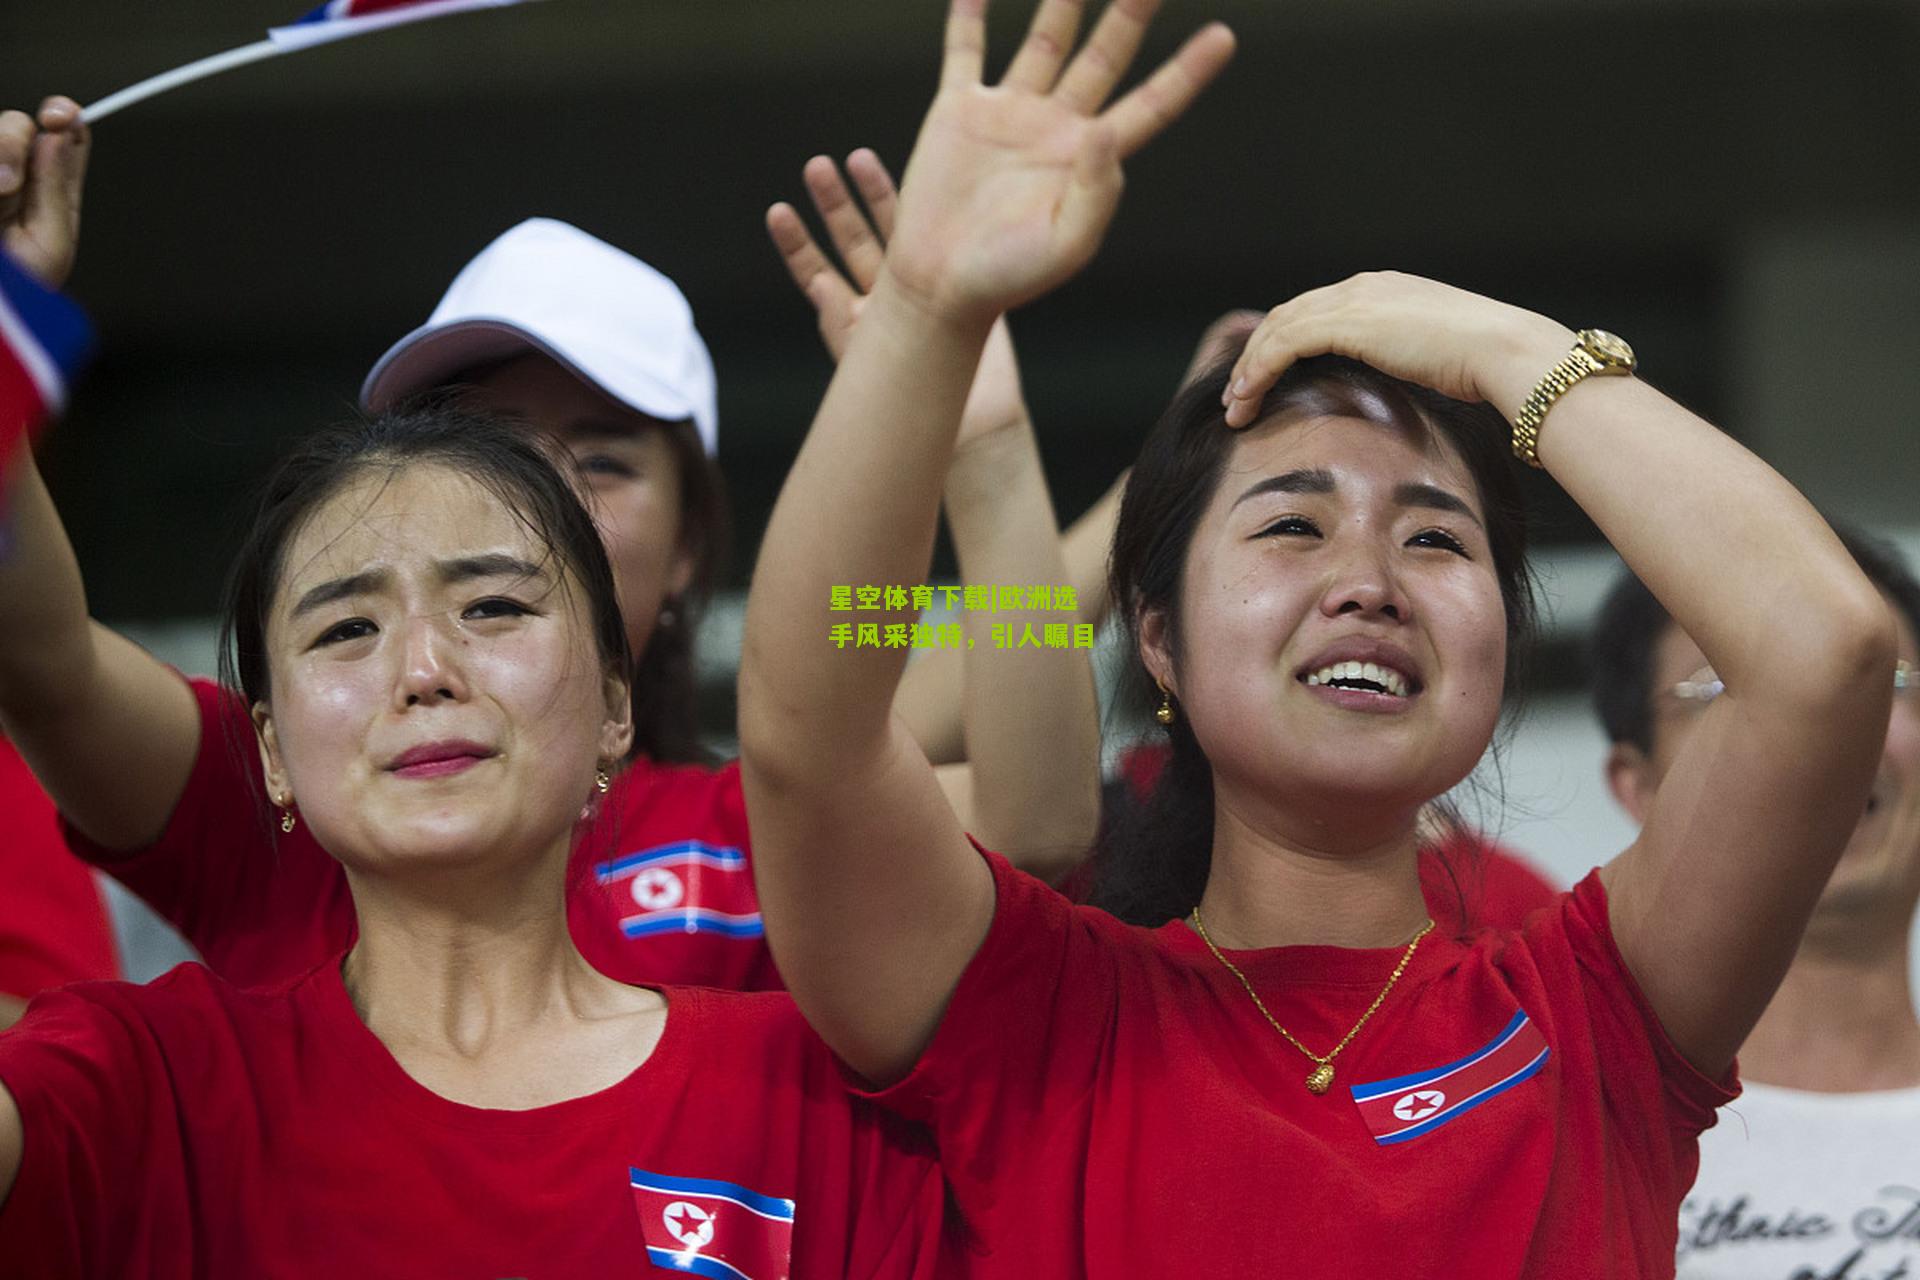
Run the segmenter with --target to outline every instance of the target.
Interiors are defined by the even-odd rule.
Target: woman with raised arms
[[[786,644],[781,629],[835,580],[915,576],[927,557],[940,478],[973,365],[995,317],[1063,282],[1092,255],[1119,198],[1121,159],[1174,117],[1227,58],[1230,37],[1209,26],[1139,87],[1103,109],[1154,5],[1116,0],[1071,60],[1079,3],[1041,0],[1028,37],[998,86],[983,86],[983,0],[955,0],[939,91],[907,168],[888,257],[771,523],[750,602],[741,690],[743,763],[771,941],[800,1008],[887,1105],[930,1122],[982,1275],[1651,1276],[1671,1274],[1677,1205],[1694,1169],[1696,1137],[1734,1090],[1733,1054],[1777,982],[1871,781],[1894,657],[1888,611],[1811,508],[1764,463],[1639,380],[1596,372],[1625,361],[1618,341],[1425,280],[1377,274],[1306,294],[1270,312],[1234,362],[1188,390],[1153,432],[1129,481],[1113,565],[1116,600],[1177,732],[1168,786],[1205,789],[1204,831],[1168,831],[1158,851],[1162,928],[1135,928],[1067,901],[967,842],[889,705],[900,662]],[[1519,930],[1433,934],[1416,875],[1417,815],[1480,760],[1499,716],[1506,669],[1527,613],[1505,417],[1533,425],[1536,455],[1699,643],[1726,684],[1636,842]]]
[[[783,994],[626,986],[591,967],[568,932],[566,878],[576,827],[598,804],[634,733],[625,632],[612,572],[591,518],[535,437],[492,420],[439,410],[308,439],[272,478],[234,573],[227,627],[270,792],[299,794],[304,818],[350,883],[358,933],[353,945],[286,983],[247,992],[195,964],[146,985],[81,984],[41,997],[0,1043],[0,1269],[11,1275],[95,1277],[440,1276],[604,1277],[658,1269],[710,1276],[913,1277],[933,1265],[943,1205],[939,1172],[913,1128],[846,1096],[836,1065]]]

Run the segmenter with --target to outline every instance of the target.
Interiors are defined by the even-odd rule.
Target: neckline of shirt
[[[472,1106],[442,1096],[412,1077],[358,1015],[341,975],[341,956],[336,956],[301,983],[326,1038],[339,1047],[356,1070],[408,1114],[432,1124],[493,1135],[534,1134],[574,1128],[636,1114],[656,1078],[690,1070],[694,1022],[700,1017],[701,993],[695,988],[653,986],[667,1004],[662,1032],[647,1057],[622,1078],[600,1090],[530,1109],[503,1109]]]
[[[1222,953],[1257,987],[1280,985],[1363,986],[1384,984],[1407,951],[1406,942],[1383,948],[1356,948],[1311,944],[1240,950],[1221,948]],[[1163,948],[1188,964],[1197,964],[1226,972],[1184,918],[1168,922],[1150,934]],[[1456,960],[1463,944],[1437,929],[1421,941],[1402,976],[1402,984],[1413,982]]]

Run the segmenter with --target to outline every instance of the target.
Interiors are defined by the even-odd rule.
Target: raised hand
[[[897,205],[897,193],[890,174],[873,150],[862,148],[848,155],[845,167],[861,197],[858,203],[831,158],[817,155],[804,168],[803,177],[814,206],[826,228],[844,270],[838,269],[810,234],[800,214],[788,203],[775,203],[766,214],[769,233],[795,284],[814,306],[822,339],[835,361],[843,354],[867,296],[880,272]],[[1028,418],[1014,349],[1004,316],[996,321],[988,338],[962,414],[956,448],[1002,429],[1022,425]]]
[[[1437,282],[1393,272],[1366,273],[1300,295],[1269,312],[1247,342],[1223,394],[1227,425],[1240,428],[1256,421],[1262,399],[1286,369],[1299,359],[1330,353],[1355,358],[1379,370],[1465,401],[1489,401],[1511,418],[1540,376],[1572,348],[1574,332],[1544,316]]]
[[[77,248],[81,199],[90,138],[77,102],[57,95],[42,102],[36,118],[16,109],[0,113],[0,247],[52,289],[62,287],[71,271]]]
[[[997,87],[982,84],[986,0],[953,0],[947,26],[941,82],[906,171],[887,271],[899,286],[936,315],[980,323],[1040,295],[1070,276],[1092,257],[1115,210],[1122,183],[1121,162],[1179,116],[1228,61],[1234,46],[1232,34],[1217,22],[1200,30],[1145,81],[1113,104],[1102,108],[1132,61],[1159,0],[1113,0],[1070,63],[1083,0],[1042,0],[1022,46]]]

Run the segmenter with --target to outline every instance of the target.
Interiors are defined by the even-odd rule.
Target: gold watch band
[[[1632,348],[1617,336],[1602,330],[1586,329],[1576,334],[1576,344],[1567,356],[1551,368],[1530,393],[1514,421],[1512,443],[1514,455],[1536,469],[1542,466],[1537,451],[1541,424],[1554,403],[1572,387],[1591,375],[1631,375],[1637,366]]]
[[[1537,452],[1539,429],[1552,405],[1573,386],[1588,376],[1601,371],[1606,367],[1582,345],[1576,345],[1568,356],[1552,367],[1528,396],[1513,424],[1512,449],[1517,458],[1537,469],[1542,467]]]

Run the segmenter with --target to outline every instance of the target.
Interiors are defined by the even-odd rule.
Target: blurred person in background
[[[77,981],[115,978],[121,975],[109,917],[93,870],[67,852],[55,809],[11,743],[0,736],[0,1031],[17,1021],[30,999],[43,990]]]
[[[1912,930],[1920,895],[1920,584],[1894,547],[1842,528],[1841,539],[1890,607],[1900,635],[1896,690],[1874,786],[1779,989],[1739,1051],[1745,1092],[1728,1119],[1702,1138],[1699,1177],[1681,1209],[1678,1263],[1681,1280],[1870,1280],[1920,1274],[1920,1026],[1910,984]],[[1625,573],[1604,602],[1593,635],[1594,705],[1610,741],[1606,778],[1617,801],[1635,820],[1644,820],[1724,687],[1703,653],[1636,578]]]
[[[446,394],[555,436],[571,454],[613,562],[633,660],[634,745],[606,800],[621,836],[619,852],[574,866],[569,911],[581,950],[612,977],[760,990],[781,985],[764,942],[737,766],[711,763],[696,740],[692,629],[717,573],[725,532],[712,364],[681,291],[655,269],[565,223],[535,218],[506,232],[463,268],[427,322],[383,355],[363,385],[363,403],[377,410],[428,394]],[[0,624],[0,715],[62,811],[71,848],[121,880],[177,927],[215,970],[245,985],[289,978],[351,940],[354,917],[346,879],[299,822],[297,809],[267,806],[251,759],[232,744],[251,735],[245,703],[210,680],[184,679],[88,616],[80,574],[43,483],[30,465],[14,481],[19,533],[15,560],[0,571],[0,594],[14,609]],[[1031,870],[1051,875],[1083,856],[1098,817],[1098,724],[1087,652],[1000,650],[983,643],[947,660],[965,666],[957,697],[926,713],[964,720],[969,762],[941,773],[968,827],[1011,848]],[[955,532],[968,569],[983,583],[1058,583],[1065,578],[1050,510],[1015,524],[1007,500],[1044,491],[1030,431],[1000,432],[998,418],[979,427],[999,440],[985,470],[956,466]],[[52,98],[34,120],[10,112],[0,159],[28,175],[12,226],[44,243],[41,274],[57,285],[74,261],[87,131],[70,99]]]

